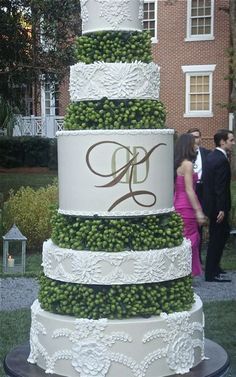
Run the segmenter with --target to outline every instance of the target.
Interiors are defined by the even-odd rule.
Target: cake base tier
[[[195,294],[195,302],[189,311],[176,312],[172,314],[163,313],[159,316],[152,316],[148,318],[142,318],[138,317],[120,320],[109,320],[105,318],[97,320],[78,318],[50,313],[42,309],[37,299],[32,306],[32,320],[30,336],[30,354],[27,361],[44,369],[46,373],[57,374],[68,377],[115,377],[123,375],[127,377],[161,377],[170,376],[178,373],[182,374],[187,373],[204,359],[204,318],[202,310],[202,303],[199,297]]]
[[[206,359],[188,373],[183,376],[188,377],[224,377],[229,369],[229,360],[228,356],[226,352],[221,346],[211,340],[205,339],[205,351]],[[12,377],[46,377],[45,371],[36,365],[29,364],[27,360],[30,351],[29,344],[25,344],[15,348],[6,355],[4,362],[4,368],[7,376]],[[59,377],[59,374],[51,374],[50,377]],[[178,375],[173,375],[169,377],[173,377]]]

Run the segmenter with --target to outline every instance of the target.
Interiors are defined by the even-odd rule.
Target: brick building
[[[154,16],[150,8],[154,8],[156,26],[154,35],[153,52],[154,60],[161,66],[161,79],[160,98],[164,103],[167,109],[167,126],[175,129],[181,133],[192,127],[199,127],[202,132],[203,140],[205,145],[212,146],[212,136],[218,128],[227,128],[229,124],[229,115],[227,110],[218,105],[229,101],[229,81],[224,79],[228,74],[229,67],[226,49],[229,47],[230,40],[229,31],[229,18],[228,13],[221,9],[228,6],[228,1],[222,0],[187,0],[163,1],[147,1],[146,7],[148,16]]]
[[[227,110],[218,104],[227,103],[229,99],[230,87],[229,81],[224,79],[229,69],[227,50],[230,42],[229,27],[229,15],[224,9],[228,9],[228,0],[145,0],[144,11],[144,28],[150,30],[152,34],[152,47],[154,60],[161,68],[160,73],[161,77],[160,100],[165,104],[167,111],[167,127],[174,128],[181,133],[192,127],[199,127],[202,132],[204,146],[212,147],[212,136],[217,129],[229,127],[229,115]],[[60,93],[59,100],[55,101],[52,110],[58,115],[63,115],[69,102],[68,79],[59,89]],[[47,107],[42,112],[51,113],[50,106],[54,99],[47,92],[43,97],[42,108]]]

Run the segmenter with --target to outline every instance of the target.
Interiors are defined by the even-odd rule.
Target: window
[[[150,33],[152,38],[152,42],[157,42],[157,1],[144,0],[144,10],[143,29],[145,30],[149,30]]]
[[[191,40],[189,41],[198,40],[207,40],[214,39],[213,32],[213,24],[214,4],[214,0],[188,0],[187,7],[188,7],[187,12],[187,36],[186,41]]]
[[[41,107],[42,115],[48,116],[51,115],[59,115],[59,88],[58,84],[47,81],[46,80],[42,86],[41,97]]]
[[[185,74],[185,83],[186,87],[185,92],[186,92],[185,101],[185,117],[213,117],[212,108],[212,80],[213,72],[215,69],[215,65],[200,65],[198,66],[182,66],[182,69]]]

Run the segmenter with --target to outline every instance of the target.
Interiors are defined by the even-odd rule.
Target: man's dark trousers
[[[221,259],[225,245],[229,235],[229,226],[227,217],[226,215],[221,223],[216,223],[216,216],[212,216],[209,220],[209,240],[207,252],[206,259],[205,273],[206,279],[212,279],[220,273],[219,268]]]

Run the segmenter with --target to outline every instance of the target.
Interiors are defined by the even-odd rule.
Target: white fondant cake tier
[[[160,78],[159,71],[159,67],[153,63],[147,64],[139,62],[127,63],[111,63],[97,62],[93,64],[78,63],[70,67],[70,97],[71,101],[91,100],[99,100],[105,97],[112,99],[158,99],[159,97]]]
[[[114,31],[123,30],[131,31],[134,30],[142,31],[143,11],[143,0],[81,0],[82,33],[82,34],[99,31],[108,30]]]
[[[50,240],[44,242],[43,249],[43,266],[45,275],[52,279],[71,283],[108,285],[133,284],[161,282],[180,278],[191,274],[191,245],[190,241],[185,239],[181,245],[177,247],[158,250],[140,251],[129,251],[109,253],[105,252],[83,251],[61,248],[57,246]]]
[[[58,165],[59,187],[59,212],[66,215],[87,216],[139,216],[163,213],[173,211],[173,130],[102,130],[80,131],[62,131],[57,133],[58,139]]]
[[[191,310],[168,315],[164,313],[159,317],[153,317],[146,319],[141,318],[120,320],[111,320],[103,319],[99,320],[77,319],[71,317],[52,314],[41,309],[38,300],[32,306],[32,321],[30,337],[30,344],[31,350],[28,361],[36,364],[48,373],[54,373],[68,377],[116,377],[120,376],[131,377],[162,377],[180,373],[186,373],[204,359],[204,318],[202,310],[202,303],[199,297],[195,296],[196,301]]]

